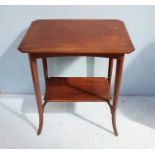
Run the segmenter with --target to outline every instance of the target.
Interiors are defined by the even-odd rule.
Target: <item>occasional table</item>
[[[112,123],[114,132],[117,137],[118,133],[116,123],[116,111],[118,104],[123,65],[124,59],[124,55],[130,53],[134,51],[134,47],[131,41],[123,22],[119,20],[89,20],[39,20],[33,21],[21,43],[18,49],[23,53],[28,53],[30,62],[31,69],[35,92],[36,97],[39,116],[39,122],[38,135],[41,133],[43,124],[43,116],[45,105],[49,102],[81,102],[79,101],[87,102],[91,101],[96,102],[107,102],[110,108],[112,116]],[[47,57],[59,57],[61,56],[80,56],[103,57],[109,59],[108,76],[106,77],[49,77],[48,72]],[[37,59],[42,58],[45,81],[45,90],[44,103],[42,103],[41,93],[40,88],[38,71],[37,66]],[[116,70],[114,90],[113,97],[113,103],[110,102],[112,98],[110,94],[110,90],[112,75],[113,63],[115,59],[117,61],[116,66]]]

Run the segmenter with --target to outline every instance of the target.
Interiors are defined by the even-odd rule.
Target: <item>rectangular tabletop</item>
[[[123,22],[119,20],[35,20],[31,25],[21,43],[18,49],[22,52],[26,53],[35,54],[68,55],[80,54],[83,55],[93,55],[97,54],[101,55],[108,54],[126,54],[135,51],[131,41]]]

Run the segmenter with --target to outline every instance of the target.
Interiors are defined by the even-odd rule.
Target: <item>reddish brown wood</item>
[[[52,77],[48,79],[48,84],[45,97],[48,102],[53,102],[51,101],[58,102],[77,102],[84,101],[82,102],[95,101],[93,102],[100,101],[109,101],[111,97],[110,98],[109,90],[108,81],[106,78],[100,77],[85,77],[87,78],[81,77],[83,78],[77,77],[79,78],[73,77],[68,78],[60,77]]]
[[[37,102],[39,115],[39,125],[38,134],[40,134],[42,129],[43,123],[43,109],[47,102],[52,101],[106,101],[111,109],[112,117],[112,123],[115,135],[119,135],[116,126],[116,111],[118,104],[118,102],[123,65],[124,55],[133,51],[134,51],[134,48],[127,32],[125,26],[122,21],[116,20],[37,20],[32,23],[29,29],[20,45],[18,49],[22,52],[29,54],[31,68],[33,80]],[[110,58],[109,62],[108,79],[102,78],[48,78],[47,57],[55,57],[58,56],[93,56]],[[37,65],[36,58],[42,58],[43,62],[44,75],[45,79],[46,87],[45,101],[44,105],[42,105],[38,73],[37,69]],[[117,60],[114,94],[113,105],[110,104],[110,89],[112,74],[113,63],[113,59]]]
[[[86,55],[119,54],[125,54],[134,51],[134,48],[129,37],[123,22],[119,20],[37,20],[32,23],[26,35],[20,45],[19,50],[26,53],[49,53],[53,55],[81,55],[79,54]]]
[[[109,58],[109,63],[108,74],[108,78],[109,90],[110,92],[111,84],[112,75],[113,65],[113,58]]]
[[[45,85],[47,87],[48,73],[47,59],[48,58],[42,58],[43,68],[44,73]]]
[[[48,79],[48,69],[47,58],[43,57],[42,59],[43,67],[44,76],[45,84],[45,94],[46,92]],[[44,108],[47,103],[45,96],[44,95],[44,100],[43,109],[44,111]]]
[[[39,116],[39,122],[38,135],[40,134],[42,129],[43,123],[43,109],[42,104],[41,93],[39,84],[39,80],[37,66],[36,58],[32,57],[29,53],[29,57],[31,70],[33,81],[35,91],[37,103]]]
[[[122,57],[123,56],[125,55],[123,54],[94,54],[96,53],[91,54],[87,53],[88,54],[84,53],[83,54],[81,53],[77,54],[79,53],[70,53],[72,54],[68,53],[63,54],[63,52],[58,54],[44,53],[41,54],[41,53],[30,54],[37,58],[45,58],[52,57],[56,57],[69,56],[67,57],[74,56],[84,56],[99,57],[110,58],[117,59]]]
[[[114,94],[113,99],[112,114],[112,123],[115,135],[118,136],[118,132],[116,124],[116,111],[118,104],[119,95],[120,91],[120,87],[122,75],[123,66],[124,58],[123,56],[121,59],[117,59],[116,72],[115,81]]]

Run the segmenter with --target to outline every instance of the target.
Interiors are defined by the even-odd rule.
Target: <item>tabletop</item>
[[[53,54],[75,55],[77,54],[86,55],[101,54],[99,55],[106,54],[126,54],[130,53],[134,51],[134,47],[129,36],[125,26],[123,22],[119,20],[90,20],[87,19],[83,20],[39,20],[33,21],[30,27],[27,32],[18,48],[21,52],[25,53],[36,54],[43,54],[47,53],[52,55]]]

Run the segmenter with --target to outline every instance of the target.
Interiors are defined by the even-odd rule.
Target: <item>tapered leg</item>
[[[109,89],[110,91],[111,85],[112,74],[113,66],[113,58],[109,58],[109,62],[108,75],[108,79]]]
[[[38,110],[39,116],[39,126],[37,134],[39,135],[41,133],[43,124],[43,109],[42,104],[41,93],[39,83],[39,78],[38,74],[37,63],[36,58],[35,58],[29,54],[29,57],[31,70],[33,81],[35,93],[36,97]]]
[[[47,62],[47,58],[42,58],[43,68],[45,81],[45,85],[47,86],[48,74]]]
[[[46,91],[48,78],[48,69],[47,62],[47,58],[42,58],[43,68],[44,73],[45,85],[45,91]],[[44,95],[44,101],[43,108],[44,110],[47,103],[46,98]],[[47,92],[45,92],[45,93],[46,93]]]
[[[115,135],[117,136],[118,135],[118,131],[116,125],[116,110],[118,105],[118,101],[120,92],[120,88],[122,73],[124,58],[125,57],[120,57],[122,58],[117,59],[116,71],[115,80],[114,95],[113,99],[112,114],[112,123]]]
[[[111,92],[111,83],[112,75],[113,65],[113,61],[114,59],[113,58],[109,58],[109,62],[108,71],[108,82],[109,88],[109,92]],[[107,102],[110,108],[112,114],[112,106],[110,102],[110,100]]]

